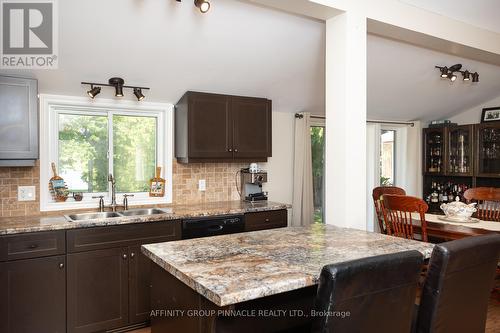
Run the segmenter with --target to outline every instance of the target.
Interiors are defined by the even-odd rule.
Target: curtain
[[[372,192],[374,188],[380,186],[380,155],[381,133],[381,128],[380,124],[367,123],[366,132],[366,138],[367,142],[366,149],[367,156],[366,160],[367,164],[367,182],[366,180],[367,188],[366,193],[367,197],[366,201],[367,207],[367,231],[379,231],[379,227],[376,218],[373,199],[372,196]]]
[[[294,180],[292,210],[292,226],[306,226],[313,223],[314,208],[313,199],[312,159],[311,152],[310,113],[301,113],[302,117],[295,118],[295,133],[294,156]]]
[[[404,188],[407,194],[413,196],[422,197],[422,167],[421,154],[422,150],[421,146],[422,140],[422,129],[420,121],[414,121],[414,127],[406,126],[402,127],[397,130],[396,145],[396,180],[395,185],[399,187]]]

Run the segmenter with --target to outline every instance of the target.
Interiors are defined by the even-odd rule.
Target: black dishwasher
[[[187,239],[219,235],[243,232],[245,228],[244,221],[244,215],[233,215],[229,216],[224,216],[195,218],[182,221],[182,239]]]

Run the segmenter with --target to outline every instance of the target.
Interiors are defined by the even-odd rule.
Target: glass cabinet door
[[[468,176],[473,174],[472,165],[473,129],[473,125],[467,125],[454,127],[448,129],[448,147],[447,170],[447,174]]]
[[[445,153],[445,133],[443,128],[429,128],[424,130],[424,147],[425,151],[424,156],[424,172],[431,174],[443,174],[445,171],[445,165],[444,161]]]
[[[477,172],[478,176],[500,176],[500,124],[496,123],[497,124],[481,124],[478,128],[478,159]]]

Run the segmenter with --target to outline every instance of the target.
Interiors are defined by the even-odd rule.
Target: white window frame
[[[94,100],[84,97],[49,95],[40,95],[40,211],[50,211],[93,208],[98,208],[98,200],[91,196],[104,195],[105,204],[109,206],[111,199],[111,188],[108,192],[100,193],[85,193],[83,201],[77,202],[70,197],[66,202],[54,202],[48,188],[49,181],[52,176],[50,166],[53,161],[58,169],[58,113],[70,114],[101,115],[111,116],[108,120],[111,125],[112,115],[147,116],[157,117],[157,165],[162,167],[162,178],[166,178],[165,197],[149,197],[149,192],[133,193],[135,197],[128,197],[129,205],[167,204],[172,202],[172,171],[173,149],[173,105],[165,103],[138,102],[123,100],[105,99],[101,98]],[[113,156],[113,138],[110,134],[110,149],[109,156]],[[117,203],[121,204],[124,193],[117,193],[116,197]],[[112,161],[109,165],[109,173],[113,171]],[[108,126],[108,131],[112,132],[112,126]]]

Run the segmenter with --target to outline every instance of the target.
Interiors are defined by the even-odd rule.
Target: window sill
[[[41,211],[61,211],[68,210],[91,209],[96,209],[99,207],[98,200],[86,200],[78,202],[72,199],[68,199],[68,201],[64,202],[48,202],[45,207],[41,207]],[[151,197],[139,198],[132,200],[132,198],[128,198],[128,203],[129,207],[149,205],[168,204],[172,202],[166,197]],[[122,200],[117,197],[118,210],[122,210]],[[109,200],[105,200],[105,204],[107,207],[110,203]]]

